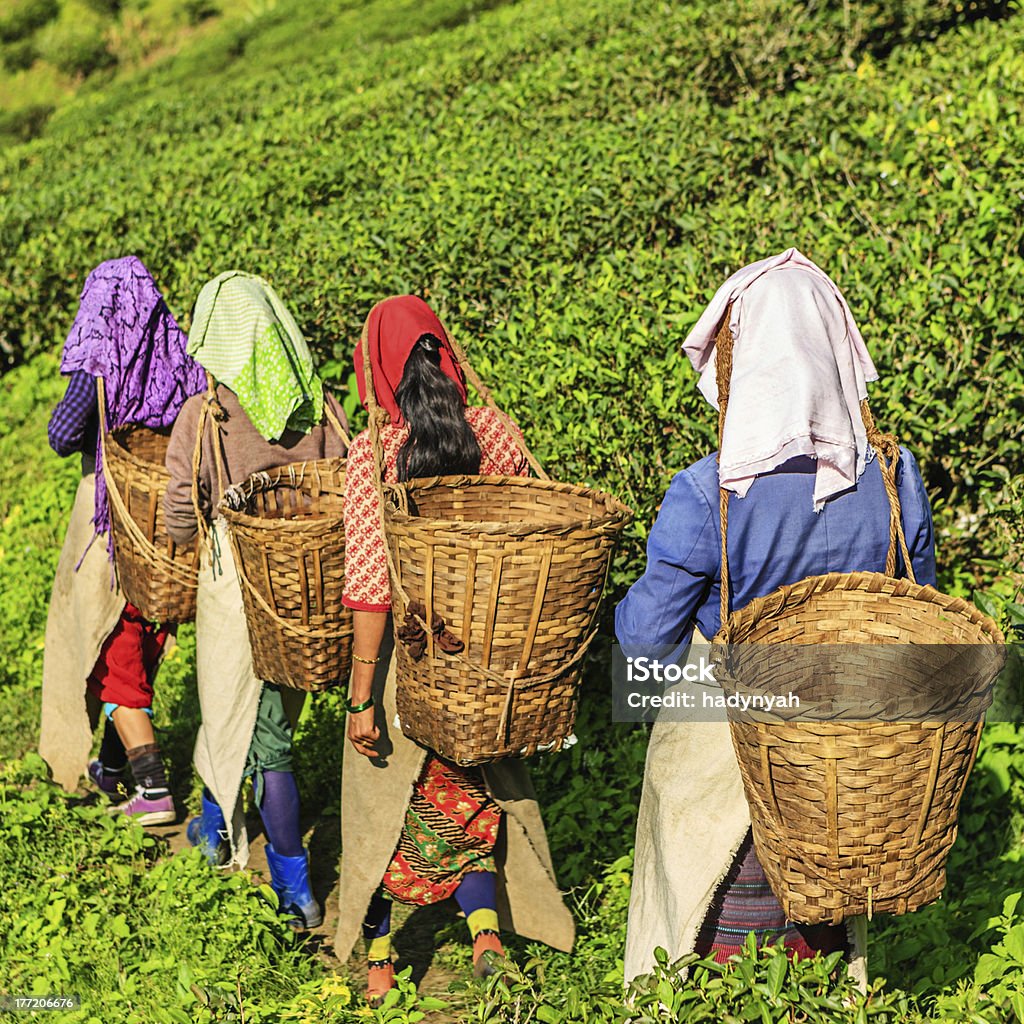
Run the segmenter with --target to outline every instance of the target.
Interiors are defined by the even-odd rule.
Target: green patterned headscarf
[[[197,300],[187,346],[188,353],[222,384],[233,391],[258,432],[269,441],[277,441],[286,428],[306,433],[321,420],[323,409],[323,389],[307,345],[299,327],[271,286],[259,277],[238,271],[227,271],[204,285]]]

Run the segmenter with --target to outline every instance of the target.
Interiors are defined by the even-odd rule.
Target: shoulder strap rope
[[[351,447],[351,440],[349,435],[328,403],[328,393],[326,388],[324,388],[324,410],[327,420],[339,436],[347,449]]]
[[[212,375],[206,371],[207,389],[202,402],[198,420],[192,464],[192,500],[201,544],[209,546],[211,538],[210,525],[199,501],[203,436],[207,422],[211,421],[213,434],[212,441],[219,494],[224,492],[224,471],[220,429],[219,424],[226,418],[226,414],[217,397],[216,390],[216,383]]]

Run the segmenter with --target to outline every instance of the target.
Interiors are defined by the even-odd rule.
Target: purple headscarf
[[[104,262],[91,272],[82,291],[79,309],[63,350],[61,372],[66,375],[80,369],[104,380],[109,428],[134,422],[153,428],[171,426],[186,398],[206,388],[204,369],[186,354],[187,337],[174,319],[148,270],[135,255]],[[97,533],[109,531],[110,521],[105,482],[102,472],[100,444],[97,444],[95,515],[93,520]]]

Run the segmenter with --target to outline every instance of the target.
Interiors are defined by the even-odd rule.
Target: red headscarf
[[[441,369],[457,386],[465,403],[466,387],[463,374],[442,324],[424,300],[411,294],[389,298],[376,304],[370,312],[363,329],[363,336],[367,341],[377,403],[389,414],[392,423],[399,424],[402,418],[395,398],[408,358],[419,339],[426,334],[432,334],[441,341]],[[361,402],[366,406],[366,391],[361,342],[354,352],[354,365]]]

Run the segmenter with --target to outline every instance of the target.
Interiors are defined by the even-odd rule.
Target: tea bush
[[[23,40],[27,36],[56,17],[59,11],[58,0],[10,0],[0,18],[0,41],[11,42]]]
[[[795,243],[824,266],[844,289],[882,374],[871,395],[876,417],[917,452],[935,506],[942,586],[977,600],[1006,624],[1024,624],[1021,569],[1024,372],[1016,355],[1022,308],[1024,17],[1007,3],[870,3],[703,0],[688,4],[373,0],[353,5],[281,0],[220,23],[173,59],[78,95],[53,113],[41,138],[0,154],[0,584],[0,711],[9,717],[0,761],[31,746],[48,593],[78,470],[45,448],[45,418],[60,393],[56,359],[87,271],[99,260],[136,251],[151,268],[184,326],[203,281],[234,264],[270,277],[298,317],[351,414],[351,351],[368,308],[384,295],[414,290],[432,301],[554,476],[611,489],[639,513],[613,572],[610,605],[640,570],[647,528],[672,473],[714,447],[714,423],[678,345],[718,284],[737,266]],[[630,881],[630,853],[647,738],[643,726],[609,726],[605,635],[586,675],[576,748],[537,761],[535,776],[561,878],[575,887],[581,941],[570,957],[514,939],[519,971],[451,996],[464,1020],[965,1022],[999,1024],[1024,1019],[1018,902],[1024,793],[1019,685],[1000,694],[1005,720],[988,726],[964,806],[945,899],[913,915],[872,924],[872,968],[886,982],[861,999],[827,962],[787,965],[777,952],[748,953],[731,973],[692,960],[688,982],[667,961],[624,996],[621,963]],[[27,761],[0,791],[0,853],[14,857],[22,891],[0,897],[0,977],[40,988],[61,983],[61,956],[96,1015],[100,990],[116,991],[118,1020],[355,1020],[351,980],[323,978],[315,959],[289,942],[259,891],[240,876],[216,879],[191,857],[165,859],[141,834],[55,792]],[[307,816],[337,813],[342,715],[336,698],[313,701],[299,729],[298,772]],[[196,721],[193,647],[189,631],[161,672],[156,721],[181,795],[194,791],[189,759]],[[131,930],[91,965],[85,920],[91,912]],[[437,1008],[402,984],[377,1019],[412,1020]],[[59,865],[44,910],[31,906],[30,863]],[[469,953],[452,938],[442,954],[464,970]],[[33,967],[42,934],[60,956]]]
[[[227,265],[241,264],[271,277],[296,311],[329,370],[343,381],[362,317],[380,295],[414,289],[433,299],[555,475],[608,486],[642,512],[613,577],[618,586],[635,576],[645,529],[673,470],[709,450],[714,424],[677,349],[685,330],[725,275],[740,263],[796,243],[828,269],[845,290],[883,377],[872,390],[876,417],[918,452],[935,503],[944,583],[966,593],[992,576],[977,560],[1002,557],[986,519],[1006,490],[991,471],[1020,475],[1024,381],[1011,342],[1020,307],[1021,200],[1007,184],[1020,169],[1014,104],[1021,96],[1020,17],[949,28],[957,7],[900,6],[903,32],[941,33],[934,44],[897,46],[883,61],[874,37],[892,38],[891,14],[846,34],[841,7],[780,4],[592,4],[564,9],[531,2],[473,17],[476,6],[437,0],[401,14],[378,2],[330,15],[295,2],[229,36],[246,60],[203,46],[177,70],[155,71],[128,90],[119,87],[54,114],[47,139],[0,161],[6,196],[0,200],[0,338],[14,361],[59,341],[89,265],[128,248],[146,257],[184,321],[202,281]],[[746,47],[776,55],[763,67],[751,58],[744,87],[721,97],[721,67]],[[365,40],[344,63],[305,53],[308,23],[322,41]],[[799,63],[799,77],[780,86],[770,75],[786,61]],[[431,24],[464,21],[424,42]],[[786,46],[760,38],[787,26]]]

